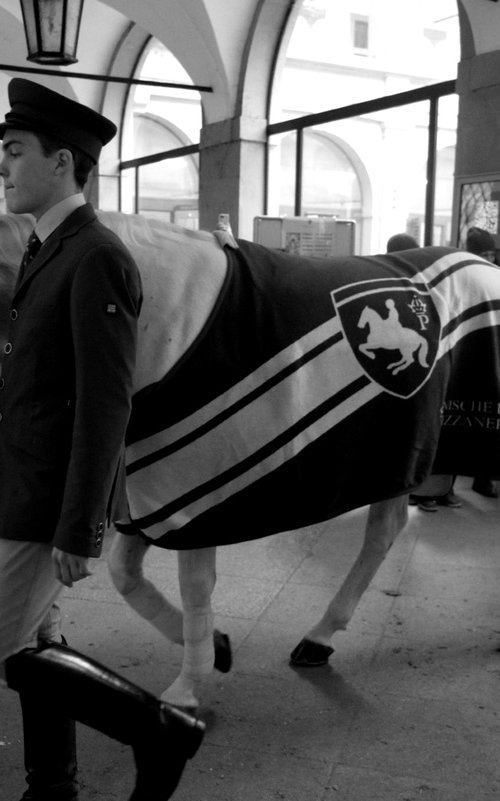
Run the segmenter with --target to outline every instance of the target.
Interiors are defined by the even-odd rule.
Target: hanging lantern
[[[42,64],[66,65],[77,62],[76,53],[81,19],[84,0],[20,0],[28,50],[27,60]]]

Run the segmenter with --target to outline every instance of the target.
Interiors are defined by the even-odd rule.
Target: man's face
[[[3,178],[6,203],[9,211],[15,213],[29,213],[38,218],[58,200],[53,198],[57,187],[54,178],[54,170],[57,159],[53,154],[46,156],[36,135],[31,132],[12,129],[5,132],[2,147],[3,152],[0,164],[0,174]]]
[[[491,250],[487,250],[489,251],[484,251],[480,253],[480,256],[485,259],[493,263],[496,263],[496,255],[495,251]]]

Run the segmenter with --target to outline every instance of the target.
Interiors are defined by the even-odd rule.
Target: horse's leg
[[[375,359],[375,355],[372,351],[371,346],[367,343],[359,345],[359,350],[365,355],[371,359]]]
[[[398,365],[392,371],[392,375],[396,375],[399,372],[410,367],[414,363],[414,359],[412,355],[410,355],[404,358],[400,363],[399,361]],[[389,365],[388,369],[395,366],[393,365]]]
[[[401,371],[408,368],[413,363],[413,359],[408,359],[410,360],[405,361],[402,363],[398,363],[399,365],[392,370],[392,375],[395,375]],[[388,369],[392,366],[390,365]]]
[[[409,364],[412,362],[412,357],[408,355],[405,351],[400,351],[402,357],[398,361],[388,364],[386,369],[391,370],[394,374],[400,370],[405,368]]]
[[[183,612],[171,603],[167,599],[143,573],[143,561],[149,546],[140,535],[124,535],[117,532],[111,547],[108,562],[109,571],[114,585],[128,605],[165,637],[178,645],[184,645],[183,622]],[[214,629],[213,636],[215,653],[214,667],[222,673],[229,672],[232,666],[232,650],[228,635]]]
[[[202,682],[211,674],[214,664],[213,612],[211,606],[211,597],[216,583],[216,547],[178,552],[179,582],[183,606],[183,629],[184,651],[181,673],[174,682],[162,695],[162,699],[176,706],[194,708],[198,705],[198,695]]]
[[[144,578],[142,565],[149,546],[140,535],[125,535],[117,532],[110,551],[108,562],[109,571],[114,585],[123,598],[139,615],[145,619],[169,640],[179,644],[183,644],[183,618],[182,611],[170,603],[151,581]]]
[[[311,629],[291,654],[291,664],[302,666],[315,666],[326,663],[333,650],[331,646],[331,638],[336,631],[345,630],[360,600],[396,537],[406,524],[408,517],[408,496],[404,495],[397,498],[375,503],[370,506],[362,549],[349,573],[319,622]]]

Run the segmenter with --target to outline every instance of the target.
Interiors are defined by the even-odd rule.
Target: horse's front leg
[[[108,567],[114,586],[132,608],[169,640],[179,644],[183,644],[183,618],[181,610],[170,603],[151,581],[145,578],[143,574],[143,562],[149,546],[139,534],[133,535],[125,535],[117,532],[112,544],[108,560]]]
[[[162,700],[174,705],[182,707],[194,708],[198,706],[198,696],[203,682],[212,672],[214,665],[214,633],[213,624],[214,618],[211,605],[211,598],[216,582],[216,547],[178,552],[179,580],[180,590],[183,606],[183,633],[184,649],[181,673],[171,686],[162,695]]]
[[[374,353],[373,352],[371,347],[366,343],[364,344],[359,345],[359,349],[362,353],[368,357],[373,360],[376,358]]]
[[[298,666],[318,666],[326,663],[333,650],[330,639],[337,630],[345,630],[361,598],[371,581],[396,537],[406,524],[408,517],[408,496],[404,496],[376,503],[370,506],[362,549],[350,571],[319,622],[311,629],[291,654],[291,664]]]

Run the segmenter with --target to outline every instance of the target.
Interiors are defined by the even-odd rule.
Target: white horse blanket
[[[478,471],[500,477],[500,269],[472,255],[445,248],[422,248],[396,254],[309,261],[240,241],[238,250],[226,249],[229,269],[207,322],[173,369],[161,380],[139,392],[134,400],[127,445],[128,496],[133,523],[158,546],[179,549],[217,545],[252,539],[318,522],[372,502],[410,492],[433,471],[473,475]]]

